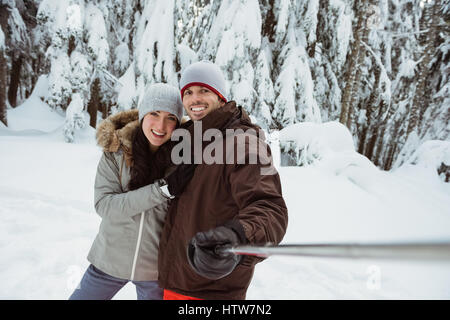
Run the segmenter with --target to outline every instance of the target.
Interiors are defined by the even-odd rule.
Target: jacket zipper
[[[145,212],[142,212],[141,214],[139,230],[138,237],[137,241],[136,248],[133,261],[131,277],[131,280],[134,280],[136,266],[137,260],[138,255],[141,241],[143,228],[144,218],[144,216]]]

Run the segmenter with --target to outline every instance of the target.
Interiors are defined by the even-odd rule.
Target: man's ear
[[[222,107],[227,103],[219,97],[218,98],[220,103],[220,107]]]

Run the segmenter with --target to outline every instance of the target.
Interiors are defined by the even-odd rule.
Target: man
[[[235,158],[240,157],[249,160],[256,151],[246,142],[245,154],[238,154],[233,157],[235,161],[209,164],[202,162],[196,166],[192,179],[187,182],[182,193],[172,200],[160,241],[159,256],[159,285],[165,289],[165,299],[245,299],[247,289],[252,278],[255,264],[263,259],[249,256],[242,257],[220,250],[227,247],[245,244],[279,243],[284,236],[287,226],[287,209],[282,195],[279,175],[275,172],[269,175],[261,174],[264,165],[237,162]],[[218,66],[210,62],[203,61],[192,64],[185,69],[180,80],[181,93],[183,106],[192,120],[181,126],[191,132],[196,131],[192,128],[201,121],[203,131],[214,128],[224,133],[223,146],[230,142],[238,150],[239,135],[255,137],[257,126],[253,125],[244,110],[233,102],[226,99],[225,80]],[[242,129],[241,133],[229,136],[224,134],[231,129]],[[169,181],[169,188],[177,184]],[[269,148],[265,143],[261,142],[264,148]]]

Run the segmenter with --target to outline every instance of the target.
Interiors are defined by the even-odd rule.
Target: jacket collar
[[[106,152],[117,152],[121,147],[124,152],[126,162],[128,167],[132,165],[132,145],[134,132],[138,129],[139,125],[138,114],[138,110],[133,109],[131,110],[123,111],[110,116],[101,122],[97,128],[96,134],[97,144]]]

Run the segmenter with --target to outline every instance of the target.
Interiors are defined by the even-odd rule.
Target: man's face
[[[209,89],[205,87],[201,86],[191,86],[184,90],[182,99],[183,105],[187,113],[192,120],[199,120],[214,110],[220,108],[226,103],[220,99],[219,96]]]

